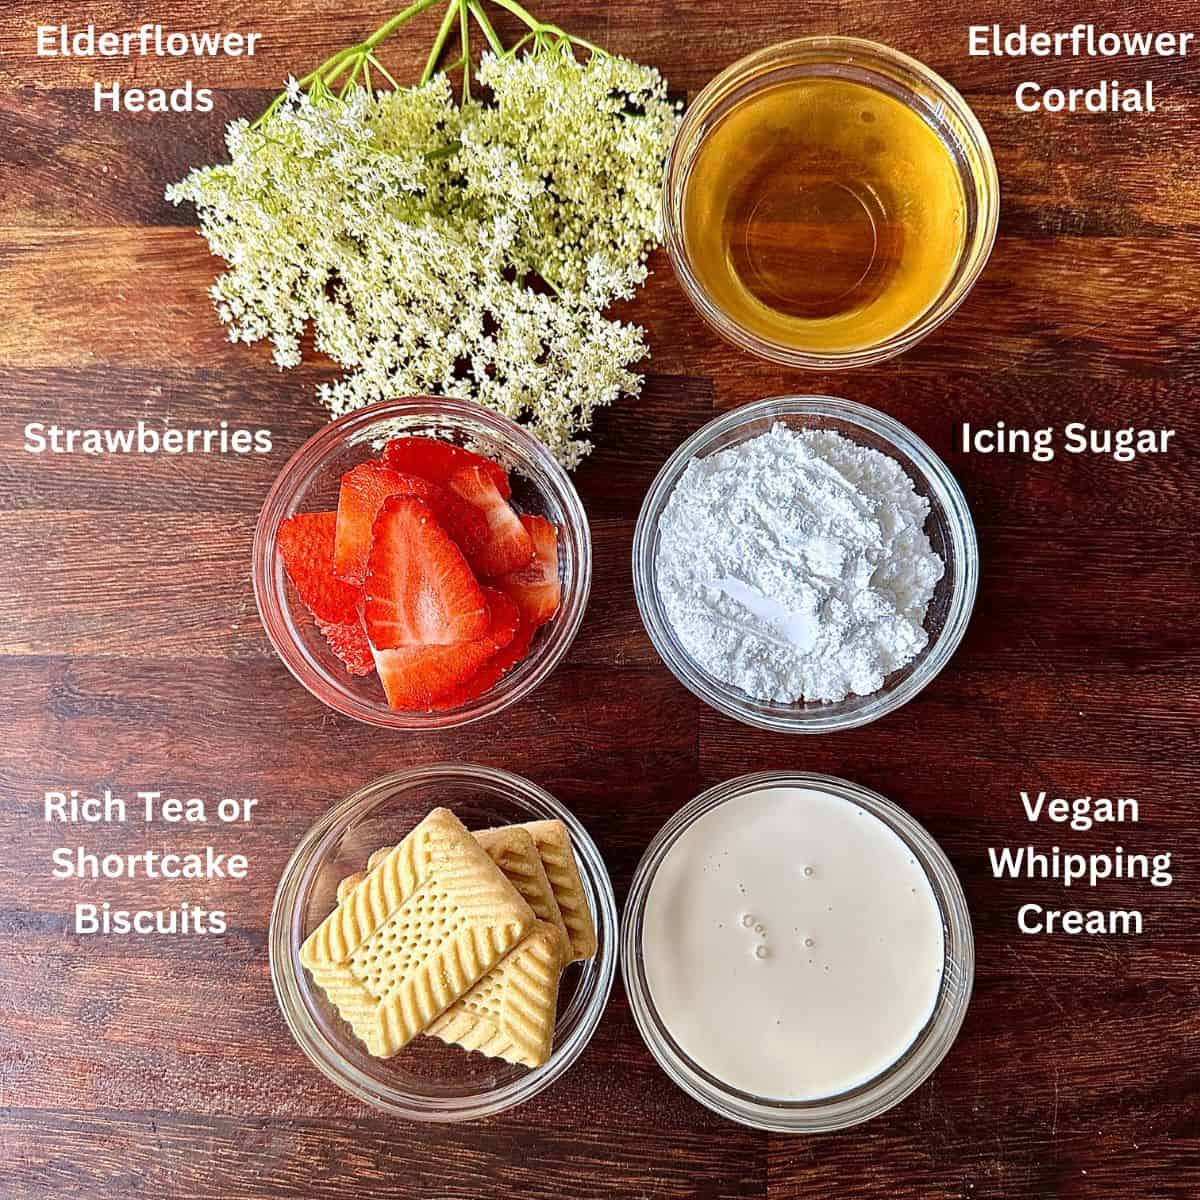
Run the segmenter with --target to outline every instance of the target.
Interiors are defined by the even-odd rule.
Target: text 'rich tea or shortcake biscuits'
[[[390,849],[363,878],[343,894],[336,908],[301,945],[301,961],[373,1056],[392,1056],[467,991],[525,937],[535,923],[533,911],[483,849],[451,812],[441,808],[433,810],[399,845]]]
[[[568,963],[593,957],[598,947],[594,923],[575,857],[569,833],[565,825],[559,820],[542,820],[517,826],[530,834],[541,858],[569,937],[570,947]]]

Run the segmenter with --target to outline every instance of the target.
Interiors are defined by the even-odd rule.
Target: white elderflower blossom
[[[235,120],[226,132],[230,163],[197,169],[166,192],[171,202],[196,205],[202,234],[228,267],[211,288],[214,304],[233,341],[271,340],[280,368],[299,364],[302,338],[311,330],[315,347],[345,368],[341,380],[321,387],[321,397],[335,416],[394,394],[430,393],[470,397],[527,425],[568,468],[592,448],[586,436],[597,408],[638,392],[641,380],[629,369],[647,353],[641,329],[603,316],[609,303],[632,296],[646,276],[645,258],[659,238],[659,198],[663,161],[678,118],[657,71],[600,53],[578,62],[564,40],[521,56],[485,54],[477,78],[491,90],[491,101],[455,103],[445,74],[424,84],[373,95],[358,87],[312,95],[290,78],[283,99],[255,126]]]

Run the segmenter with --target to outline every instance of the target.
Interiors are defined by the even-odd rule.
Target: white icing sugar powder
[[[768,432],[688,464],[662,513],[657,564],[658,589],[668,618],[685,650],[710,674],[762,701],[837,700],[880,690],[887,675],[911,662],[926,645],[925,611],[945,568],[923,529],[930,508],[896,459],[828,430],[794,431],[779,423]]]

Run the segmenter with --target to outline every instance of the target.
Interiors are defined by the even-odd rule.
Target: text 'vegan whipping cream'
[[[848,799],[809,787],[766,786],[716,805],[686,828],[667,852],[650,885],[644,913],[642,947],[648,989],[659,1016],[679,1048],[700,1067],[734,1089],[772,1100],[809,1101],[838,1095],[877,1078],[905,1054],[934,1014],[946,958],[942,914],[926,873],[907,844],[879,818]]]

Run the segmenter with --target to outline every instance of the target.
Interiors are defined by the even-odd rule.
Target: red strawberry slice
[[[489,628],[490,615],[487,600],[461,550],[435,518],[429,505],[410,496],[393,496],[385,500],[375,523],[363,593],[363,618],[369,640],[378,650],[413,645],[445,645],[468,642],[483,636]]]
[[[374,672],[374,663],[370,645],[360,619],[356,615],[354,620],[342,623],[331,623],[318,620],[317,624],[333,651],[352,675],[365,676]]]
[[[482,589],[489,607],[489,625],[485,638],[490,644],[493,655],[500,652],[510,645],[519,632],[521,622],[519,613],[513,601],[502,592],[490,586],[484,585]]]
[[[374,659],[390,705],[394,710],[417,711],[443,707],[440,700],[476,674],[481,667],[512,642],[519,628],[519,616],[515,604],[501,592],[485,588],[490,617],[488,633],[474,641],[449,645],[412,645],[391,649],[374,651]]]
[[[458,471],[469,466],[478,466],[491,476],[502,496],[506,499],[511,495],[511,488],[507,473],[502,466],[486,458],[439,438],[425,437],[403,437],[390,440],[386,445],[383,457],[385,463],[400,472],[417,475],[437,483],[446,483]]]
[[[418,476],[401,474],[377,460],[369,460],[343,475],[339,498],[334,569],[343,578],[352,583],[361,583],[365,575],[374,522],[385,500],[394,495],[412,495],[428,503],[439,521],[466,553],[473,553],[488,537],[488,527],[484,517],[447,488]]]
[[[512,641],[486,662],[467,680],[441,697],[434,706],[440,711],[457,708],[481,696],[492,688],[501,678],[526,657],[533,637],[537,631],[535,626],[522,621]]]
[[[514,572],[529,564],[534,554],[533,542],[518,516],[497,488],[491,476],[480,467],[472,466],[456,472],[449,481],[449,488],[483,514],[488,524],[488,538],[470,557],[471,564],[482,576],[497,577]]]
[[[447,487],[415,477],[404,477],[422,486],[423,490],[411,493],[425,500],[431,507],[435,515],[469,560],[489,538],[489,528],[485,515]]]
[[[334,576],[333,568],[336,516],[334,512],[296,513],[281,524],[277,537],[278,548],[286,571],[305,605],[317,620],[334,623],[357,620],[358,590]]]
[[[374,522],[383,503],[393,495],[416,494],[421,486],[420,481],[408,480],[378,460],[369,460],[360,464],[343,475],[339,493],[334,561],[334,569],[340,578],[361,585],[365,575]]]
[[[553,523],[540,516],[522,514],[519,519],[533,541],[534,559],[528,564],[517,571],[494,580],[494,585],[504,591],[515,601],[524,621],[537,627],[550,620],[558,609],[561,597],[558,557],[558,529]]]

